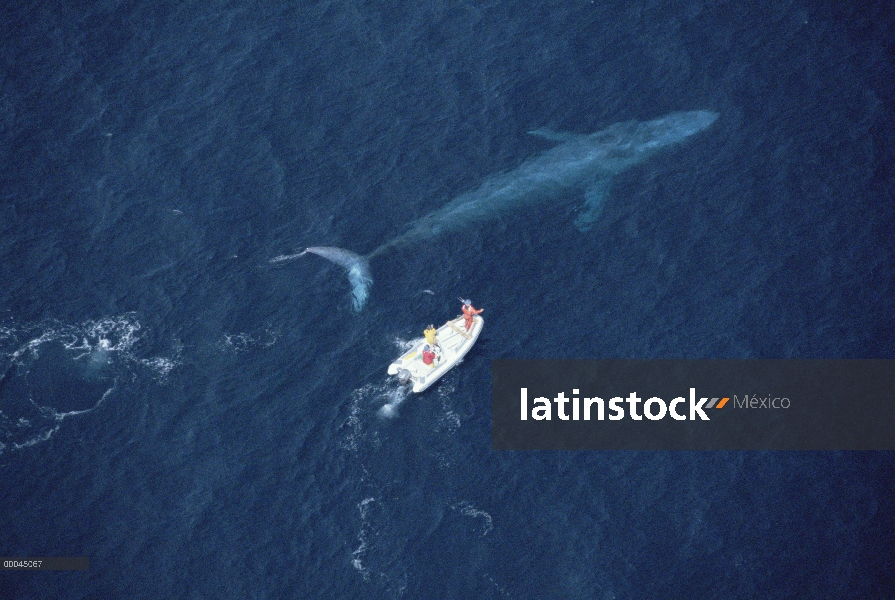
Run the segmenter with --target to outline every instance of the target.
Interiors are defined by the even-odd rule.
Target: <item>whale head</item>
[[[653,130],[653,135],[667,144],[676,143],[706,129],[718,119],[719,114],[711,111],[699,110],[692,111],[672,113],[654,121],[646,122],[646,126]]]

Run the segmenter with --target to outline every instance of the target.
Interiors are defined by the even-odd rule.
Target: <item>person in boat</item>
[[[471,328],[473,323],[473,316],[482,313],[484,309],[476,309],[472,304],[470,299],[465,299],[463,303],[462,311],[465,318],[465,327],[468,332]]]
[[[422,357],[423,363],[428,365],[434,367],[435,353],[431,349],[428,344],[424,346],[422,353]]]
[[[424,330],[424,333],[426,341],[430,346],[437,346],[438,344],[436,335],[437,331],[431,323],[428,328]]]

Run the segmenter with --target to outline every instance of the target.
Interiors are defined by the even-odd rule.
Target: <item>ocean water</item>
[[[846,6],[798,2],[375,2],[97,1],[78,6],[21,0],[0,10],[0,556],[89,556],[88,572],[0,572],[1,598],[895,598],[895,470],[893,453],[493,452],[490,448],[490,360],[498,358],[895,358],[895,18],[886,2]],[[721,114],[713,128],[616,176],[603,216],[586,235],[573,227],[579,193],[376,258],[369,305],[356,315],[342,270],[313,256],[276,266],[269,259],[312,245],[334,245],[366,253],[454,197],[550,147],[525,131],[540,127],[584,133],[623,121],[700,108]],[[385,368],[427,324],[458,314],[457,295],[485,308],[486,329],[463,364],[425,394],[411,397],[386,379]]]

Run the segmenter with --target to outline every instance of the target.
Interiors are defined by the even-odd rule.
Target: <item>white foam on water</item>
[[[398,407],[411,395],[411,390],[405,385],[398,384],[398,387],[389,387],[381,392],[381,397],[386,399],[386,403],[380,407],[377,413],[380,417],[391,419],[398,417]]]
[[[0,330],[0,377],[9,378],[6,397],[0,397],[0,454],[6,449],[23,449],[50,439],[58,430],[65,419],[90,413],[107,401],[124,375],[136,378],[141,368],[147,368],[156,382],[163,382],[177,365],[181,347],[177,342],[174,357],[141,358],[137,349],[144,329],[133,312],[72,324],[52,320],[31,324],[6,323]],[[59,391],[40,392],[40,381],[48,375],[60,378],[56,384]],[[71,409],[71,403],[76,397],[81,406]],[[91,403],[85,408],[84,399]]]
[[[340,442],[340,448],[353,452],[363,475],[357,483],[364,492],[356,506],[360,514],[360,529],[357,533],[357,542],[349,560],[353,569],[370,585],[388,592],[389,597],[403,597],[408,590],[410,577],[407,571],[388,557],[397,551],[388,539],[400,540],[402,526],[391,522],[383,504],[392,496],[376,482],[384,476],[379,470],[388,466],[375,462],[378,476],[371,477],[368,468],[373,468],[369,462],[384,442],[380,432],[388,431],[388,422],[401,423],[397,419],[401,405],[413,394],[408,386],[400,384],[393,378],[386,378],[380,382],[366,384],[351,393],[348,416],[342,426],[345,431]],[[439,399],[442,408],[437,423],[431,423],[434,431],[445,430],[451,435],[460,427],[462,411],[453,410],[453,399],[459,379],[456,374],[449,374],[437,388],[430,389],[426,395],[430,400]],[[449,507],[459,515],[473,519],[475,529],[480,536],[486,536],[494,527],[491,515],[463,500]],[[394,337],[393,344],[403,352],[415,345],[415,341]],[[505,591],[492,581],[501,594],[505,596]]]
[[[412,393],[409,387],[390,377],[381,383],[375,384],[367,384],[353,391],[352,396],[351,414],[348,425],[358,432],[361,426],[360,413],[364,406],[378,406],[376,413],[380,418],[393,419],[399,416],[398,408]]]
[[[460,417],[453,409],[452,394],[455,392],[458,378],[457,373],[450,373],[442,379],[441,384],[436,390],[441,405],[442,411],[437,424],[436,431],[447,430],[448,433],[452,435],[460,428],[462,422]]]
[[[482,537],[486,536],[494,527],[491,515],[484,511],[477,508],[467,501],[462,501],[451,506],[451,508],[458,511],[463,515],[473,518],[479,518],[483,519],[483,524],[481,536]]]
[[[393,386],[390,382],[380,384],[367,384],[357,389],[352,392],[349,416],[340,429],[347,431],[340,444],[341,449],[357,452],[362,445],[367,448],[378,448],[381,443],[378,428],[368,428],[370,421],[367,417],[381,406],[383,399],[387,397]]]
[[[138,333],[142,327],[131,312],[119,317],[109,317],[94,321],[88,321],[76,326],[69,326],[63,325],[49,333],[57,336],[67,350],[74,351],[81,351],[73,359],[77,360],[86,357],[94,357],[98,355],[103,363],[107,362],[110,355],[117,353],[126,354],[139,339]]]
[[[287,255],[280,255],[273,258],[269,260],[269,264],[276,264],[285,262],[293,260],[305,255],[305,251]]]
[[[49,440],[58,430],[60,426],[56,424],[56,426],[41,433],[35,437],[21,443],[13,442],[13,449],[18,450]]]
[[[164,357],[156,357],[151,359],[141,359],[140,364],[155,372],[157,377],[156,382],[162,384],[168,382],[168,377],[172,370],[181,364],[178,360]]]
[[[170,373],[176,368],[182,364],[183,344],[178,340],[174,340],[172,346],[173,356],[165,357],[165,356],[140,359],[139,363],[155,373],[155,379],[156,383],[163,384],[167,383]]]
[[[358,547],[352,552],[352,566],[361,574],[365,581],[370,581],[369,569],[363,565],[362,559],[369,546],[368,539],[368,535],[371,528],[369,518],[370,504],[376,500],[372,497],[368,497],[361,501],[357,506],[360,512],[361,524],[361,528],[357,538],[359,543]]]
[[[419,342],[421,338],[412,339],[408,339],[400,337],[394,337],[391,341],[394,346],[402,353],[409,351],[415,344]]]
[[[68,417],[88,413],[99,407],[108,396],[112,393],[115,388],[114,385],[106,391],[95,405],[87,409],[71,411],[63,413],[54,412],[54,417],[57,421],[61,421]]]
[[[278,340],[281,334],[279,330],[269,325],[263,332],[247,333],[249,332],[225,333],[222,340],[217,346],[222,350],[237,353],[246,352],[256,348],[267,348],[273,346]]]
[[[501,594],[501,596],[509,598],[510,594],[501,586],[488,574],[487,578],[497,589]]]
[[[340,443],[340,447],[345,450],[358,451],[359,442],[362,429],[362,423],[360,418],[361,408],[361,401],[364,396],[365,387],[353,392],[349,416],[347,420],[342,427],[347,429],[348,433]]]

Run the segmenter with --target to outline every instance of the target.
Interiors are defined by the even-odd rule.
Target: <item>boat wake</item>
[[[391,387],[395,384],[389,384],[389,389],[385,390],[383,395],[388,401],[376,412],[379,416],[384,418],[393,419],[398,416],[398,408],[409,396],[411,392],[409,388],[405,385],[401,385],[397,387]]]
[[[351,392],[347,417],[342,426],[340,447],[352,457],[348,470],[353,472],[354,504],[346,504],[346,528],[355,532],[345,540],[352,548],[346,564],[369,589],[369,597],[405,597],[412,585],[421,585],[427,570],[417,571],[416,549],[418,545],[431,546],[446,537],[473,554],[486,552],[499,542],[494,535],[501,525],[492,515],[487,501],[467,495],[468,490],[450,484],[458,469],[464,469],[469,463],[465,443],[454,434],[476,414],[474,401],[456,397],[458,374],[451,373],[419,403],[414,402],[412,412],[402,425],[387,420],[397,418],[400,405],[412,394],[406,385],[398,387],[393,381],[367,384]],[[483,566],[471,575],[494,597],[510,597],[501,578]],[[421,466],[420,474],[399,475],[408,451],[412,452],[414,463]],[[407,341],[395,338],[395,345],[406,350]],[[430,477],[433,472],[445,477]]]

